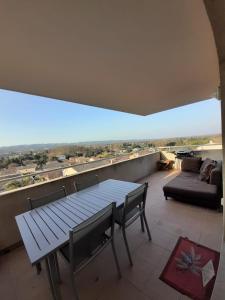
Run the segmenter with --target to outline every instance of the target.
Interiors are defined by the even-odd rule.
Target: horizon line
[[[121,139],[116,139],[98,140],[83,141],[71,142],[44,142],[28,144],[18,144],[2,146],[0,144],[0,148],[15,147],[23,146],[40,145],[52,145],[56,144],[61,145],[73,144],[88,143],[109,142],[130,141],[148,141],[146,140],[152,141],[164,139],[170,139],[185,138],[198,137],[202,137],[213,136],[222,135],[221,131],[220,133],[215,133],[203,134],[195,135],[177,136],[166,137],[154,138],[143,138],[141,139],[137,138]]]

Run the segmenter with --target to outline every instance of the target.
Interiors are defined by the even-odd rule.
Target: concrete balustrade
[[[65,186],[68,194],[73,193],[74,191],[74,181],[79,180],[88,180],[88,177],[93,176],[93,174],[97,174],[99,176],[100,182],[109,178],[121,180],[131,181],[135,182],[155,172],[157,164],[156,163],[160,158],[160,152],[157,152],[129,160],[120,162],[110,165],[93,169],[93,170],[83,172],[75,175],[52,180],[47,182],[36,184],[28,187],[24,187],[10,192],[5,192],[0,195],[0,251],[12,246],[20,241],[20,237],[15,220],[15,216],[28,210],[27,197],[39,197],[44,194],[52,192],[63,185]]]

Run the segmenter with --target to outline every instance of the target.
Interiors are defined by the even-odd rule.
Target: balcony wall
[[[160,152],[155,153],[149,154],[144,156],[121,162],[115,164],[94,169],[94,170],[83,172],[76,175],[49,181],[45,183],[41,183],[19,189],[1,194],[0,199],[0,250],[10,247],[20,241],[20,237],[15,220],[15,216],[22,213],[28,209],[27,197],[39,197],[44,194],[49,193],[53,191],[60,186],[65,185],[68,194],[74,192],[74,181],[77,179],[86,179],[94,174],[98,175],[101,181],[109,178],[130,181],[137,181],[155,172],[156,170],[156,163],[160,158]]]
[[[201,150],[195,151],[198,155],[202,157],[202,159],[209,158],[213,159],[214,160],[221,160],[223,159],[222,154],[222,149],[217,149],[219,150],[213,149],[211,150]]]
[[[194,150],[193,148],[194,154],[195,156],[202,157],[203,160],[207,158],[210,158],[214,160],[223,160],[222,151],[222,149],[216,149],[198,150]],[[170,159],[175,161],[175,165],[174,167],[179,170],[181,169],[181,159],[176,159],[176,155],[174,153],[166,151],[161,151],[161,159]],[[179,149],[178,147],[174,147],[174,148]]]

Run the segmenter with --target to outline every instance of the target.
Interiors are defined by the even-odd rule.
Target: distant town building
[[[74,164],[78,162],[77,157],[69,157],[69,163]]]
[[[85,157],[70,157],[69,159],[69,163],[74,164],[78,164],[85,163],[89,161],[89,159]]]
[[[100,159],[96,157],[92,157],[91,158],[90,157],[88,161],[90,162],[97,161]]]
[[[56,156],[57,160],[60,162],[62,162],[66,160],[66,156],[64,155],[60,155]]]
[[[119,154],[122,153],[120,154],[127,153],[127,150],[125,149],[122,150],[121,151],[120,149]]]
[[[66,176],[70,176],[74,175],[78,173],[75,169],[76,168],[71,168],[73,167],[64,169],[63,170],[62,172],[64,177]]]

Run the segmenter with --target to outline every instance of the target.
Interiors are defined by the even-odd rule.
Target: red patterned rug
[[[183,294],[188,296],[193,299],[198,300],[209,300],[211,296],[214,285],[218,267],[220,254],[216,251],[206,247],[198,244],[186,238],[180,237],[160,277],[160,279]]]

